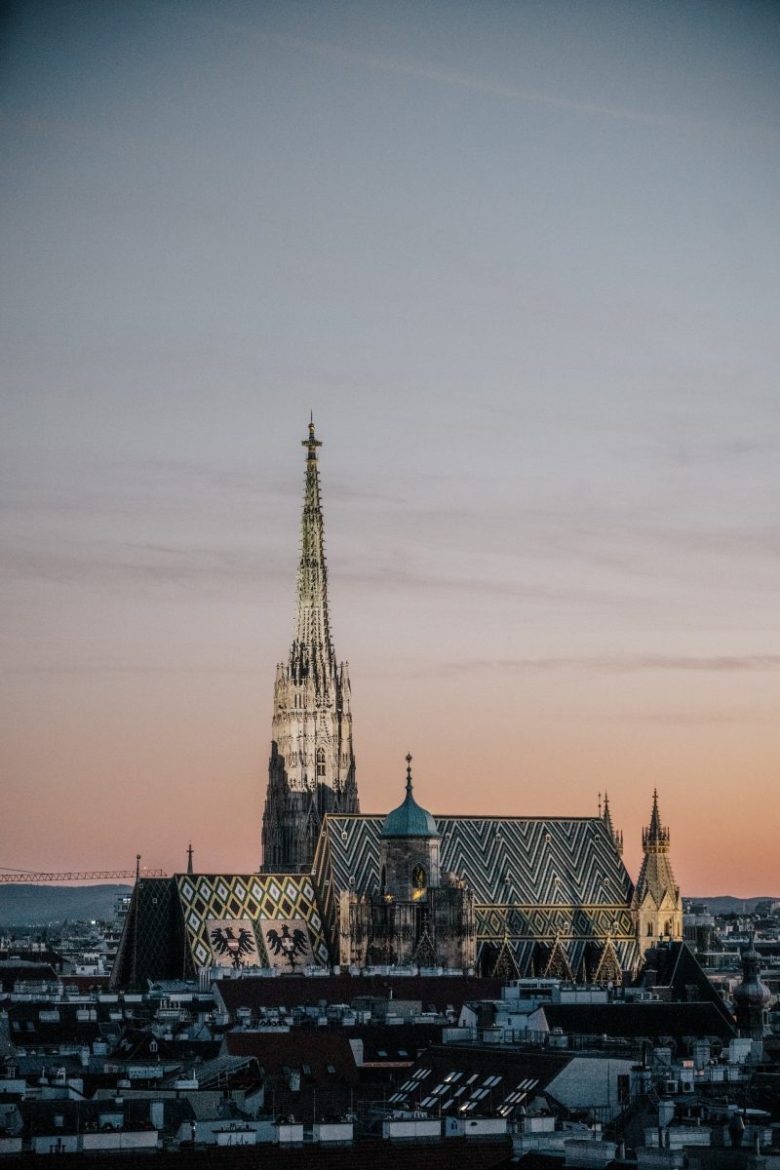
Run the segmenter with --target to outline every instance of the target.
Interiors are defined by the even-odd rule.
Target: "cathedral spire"
[[[301,670],[313,669],[316,678],[322,679],[324,667],[332,666],[334,654],[331,642],[327,592],[327,573],[324,549],[324,529],[317,449],[323,445],[316,437],[312,414],[308,429],[308,437],[301,442],[307,451],[301,534],[301,549],[298,573],[298,592],[295,637],[292,654],[299,653]]]
[[[306,454],[300,557],[297,578],[297,606],[294,636],[287,661],[278,664],[276,672],[269,779],[263,818],[263,869],[267,872],[300,872],[310,870],[322,821],[328,813],[355,813],[359,811],[352,737],[350,688],[348,664],[337,662],[331,639],[328,607],[323,515],[319,480],[318,449],[323,444],[317,439],[312,415],[307,438],[302,441]]]

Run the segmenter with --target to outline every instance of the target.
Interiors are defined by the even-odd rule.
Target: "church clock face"
[[[415,889],[420,890],[424,889],[427,884],[427,877],[425,869],[422,865],[418,865],[413,869],[412,876],[412,884]]]

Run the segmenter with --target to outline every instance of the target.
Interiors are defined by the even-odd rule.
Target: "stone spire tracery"
[[[317,450],[322,444],[315,436],[313,418],[309,425],[309,436],[301,443],[307,450],[304,500],[301,529],[301,551],[297,577],[298,597],[294,639],[290,657],[291,664],[302,676],[307,670],[311,670],[318,685],[323,685],[327,680],[334,658],[330,632],[327,591],[327,571],[324,550],[324,524],[322,510]]]
[[[279,664],[276,672],[269,781],[263,820],[263,871],[268,872],[298,872],[310,869],[322,819],[329,812],[353,813],[359,811],[352,740],[350,686],[347,663],[337,663],[330,632],[323,519],[317,450],[322,445],[310,420],[308,437],[301,442],[307,450],[301,530],[301,548],[297,579],[297,602],[294,635],[287,661]]]

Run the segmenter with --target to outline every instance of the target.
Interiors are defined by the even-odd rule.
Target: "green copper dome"
[[[434,818],[429,812],[418,805],[413,796],[412,790],[411,755],[407,755],[406,795],[402,804],[390,812],[385,819],[381,832],[383,838],[398,838],[419,837],[430,838],[439,836]]]

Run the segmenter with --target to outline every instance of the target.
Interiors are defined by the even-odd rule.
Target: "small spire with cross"
[[[411,794],[413,785],[412,784],[412,768],[411,766],[413,757],[409,751],[406,756],[407,769],[406,772],[406,788],[407,794]]]

